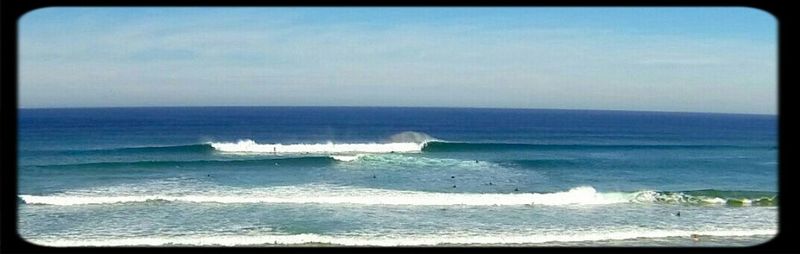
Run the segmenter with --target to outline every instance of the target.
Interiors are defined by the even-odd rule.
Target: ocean
[[[769,241],[778,231],[777,164],[777,118],[773,115],[522,109],[319,107],[154,107],[126,108],[20,109],[18,120],[18,230],[21,237],[36,245],[52,246],[751,246]]]

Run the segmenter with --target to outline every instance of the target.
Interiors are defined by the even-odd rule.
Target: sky
[[[631,8],[541,8],[450,8],[282,7],[268,8],[234,7],[229,8],[53,7],[30,11],[19,20],[19,104],[20,108],[65,107],[193,106],[395,106],[587,109],[770,114],[777,113],[777,21],[768,12],[744,7]]]

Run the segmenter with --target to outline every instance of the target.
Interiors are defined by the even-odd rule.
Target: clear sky
[[[593,109],[776,114],[777,108],[777,21],[767,12],[746,8],[294,8],[49,8],[32,11],[19,19],[20,66],[19,107],[186,106],[416,106]]]

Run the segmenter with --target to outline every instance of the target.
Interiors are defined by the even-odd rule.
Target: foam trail
[[[321,154],[362,153],[389,153],[393,152],[402,153],[417,153],[421,151],[425,143],[403,142],[405,143],[366,143],[344,144],[336,144],[331,142],[323,144],[259,144],[252,140],[241,140],[235,143],[210,143],[211,146],[218,151],[224,152],[241,153],[264,153],[287,154],[310,153]]]
[[[182,195],[132,195],[110,196],[84,195],[60,195],[44,196],[22,195],[18,196],[27,204],[65,205],[107,204],[135,202],[160,201],[210,203],[251,203],[332,204],[385,205],[440,206],[464,205],[473,206],[542,205],[591,205],[608,204],[630,202],[626,195],[606,195],[596,192],[595,188],[582,186],[563,192],[545,193],[445,193],[358,188],[302,187],[279,187],[260,189],[219,192],[201,193]]]
[[[68,247],[87,246],[153,246],[176,245],[209,246],[237,246],[260,245],[283,244],[287,245],[313,243],[318,243],[351,246],[419,246],[447,244],[484,244],[488,245],[501,244],[533,244],[557,242],[570,242],[620,240],[643,238],[688,237],[692,234],[696,234],[704,236],[742,236],[775,235],[778,231],[773,229],[739,230],[712,230],[700,231],[678,230],[651,230],[644,229],[612,232],[582,232],[567,234],[500,235],[475,235],[471,236],[455,235],[421,235],[408,237],[336,236],[313,234],[277,235],[249,235],[243,236],[233,235],[223,236],[139,237],[108,239],[27,239],[33,243],[48,246]]]

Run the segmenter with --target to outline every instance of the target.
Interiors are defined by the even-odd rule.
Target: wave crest
[[[615,196],[607,196],[597,192],[594,188],[586,186],[573,188],[565,192],[545,193],[445,193],[363,188],[330,186],[293,186],[288,187],[278,187],[250,190],[234,190],[224,194],[214,193],[200,193],[184,195],[137,195],[115,196],[75,195],[59,195],[45,196],[19,195],[26,204],[69,205],[125,203],[132,202],[146,202],[156,200],[179,202],[218,203],[288,203],[303,204],[307,203],[324,204],[394,205],[439,206],[466,205],[473,206],[514,205],[578,205],[607,204],[628,202],[627,199]]]
[[[266,203],[388,205],[433,206],[451,206],[455,205],[478,206],[540,205],[551,206],[578,205],[601,205],[625,203],[646,203],[665,204],[716,205],[746,206],[750,205],[767,206],[778,205],[776,196],[747,198],[718,196],[693,196],[689,194],[651,191],[627,192],[599,192],[591,186],[580,186],[562,192],[544,193],[448,193],[381,189],[323,185],[302,185],[247,189],[210,187],[212,190],[200,190],[176,193],[162,192],[145,194],[140,192],[114,192],[119,194],[111,196],[105,195],[108,191],[92,191],[81,193],[66,193],[46,196],[18,195],[25,204],[62,205],[106,204],[155,201],[205,203]]]
[[[241,140],[235,143],[211,143],[210,145],[219,152],[242,153],[261,153],[284,154],[301,154],[305,153],[324,154],[359,153],[390,153],[394,152],[401,153],[416,153],[421,152],[424,143],[366,143],[344,144],[338,144],[331,142],[323,144],[259,144],[252,140]]]

